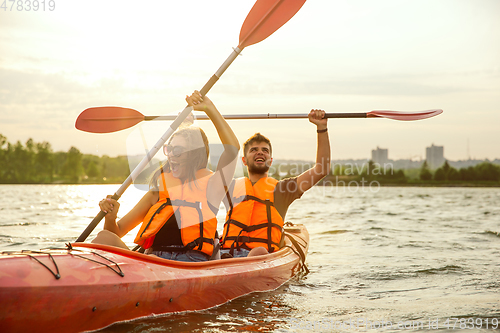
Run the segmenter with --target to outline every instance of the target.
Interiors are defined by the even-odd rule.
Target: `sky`
[[[245,48],[208,94],[222,114],[291,113],[306,113],[315,107],[330,112],[364,112],[372,110],[416,111],[440,108],[444,114],[426,120],[405,122],[383,119],[329,119],[329,131],[333,160],[370,158],[372,149],[379,147],[388,149],[390,159],[425,159],[425,148],[432,144],[444,147],[445,158],[452,160],[500,158],[500,1],[496,0],[308,0],[294,17],[266,40]],[[253,5],[254,0],[113,1],[54,0],[55,8],[35,11],[20,10],[7,0],[7,7],[0,8],[0,132],[11,143],[18,141],[50,142],[54,151],[67,151],[73,145],[83,153],[114,156],[127,154],[127,142],[140,131],[158,139],[169,125],[165,122],[144,122],[134,128],[110,134],[93,134],[77,130],[74,125],[77,117],[86,108],[100,106],[121,106],[135,109],[146,115],[176,114],[186,106],[185,96],[202,87],[237,46],[241,25]],[[229,122],[241,143],[255,132],[260,132],[272,139],[274,159],[315,160],[316,128],[305,119],[291,120],[234,120]],[[217,134],[208,121],[198,121],[212,143],[218,142]]]

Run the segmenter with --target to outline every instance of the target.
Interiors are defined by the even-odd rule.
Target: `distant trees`
[[[75,147],[71,147],[68,152],[66,156],[66,160],[63,166],[62,175],[67,177],[70,181],[74,183],[78,183],[80,179],[84,172],[82,164],[82,155],[80,151]]]
[[[96,183],[109,182],[122,183],[130,173],[128,160],[127,156],[110,157],[105,155],[101,157],[93,155],[83,154],[76,148],[72,147],[66,152],[54,152],[50,143],[46,142],[37,143],[30,139],[23,145],[19,140],[15,144],[9,143],[6,137],[0,134],[0,184],[67,183]],[[500,166],[486,161],[473,167],[461,168],[457,170],[446,161],[443,165],[432,173],[425,161],[419,170],[414,168],[415,176],[410,178],[401,170],[393,170],[391,163],[383,166],[371,161],[363,165],[347,164],[343,165],[333,164],[330,173],[326,178],[339,177],[361,177],[366,180],[376,180],[382,183],[405,183],[410,182],[417,177],[423,182],[500,182]],[[307,163],[284,163],[270,168],[270,175],[279,178],[298,175],[312,166]]]
[[[38,176],[37,180],[43,183],[52,182],[54,175],[53,171],[54,165],[54,161],[52,149],[51,145],[47,142],[46,142],[36,144],[37,150],[35,161],[35,167],[38,172]]]
[[[366,181],[376,181],[385,184],[405,184],[408,180],[403,170],[395,170],[391,164],[387,163],[383,165],[373,162],[371,159],[368,163],[356,164],[347,163],[342,165],[338,164],[333,164],[329,174],[325,179],[325,183],[332,182],[336,182],[339,177],[350,178],[353,180]]]
[[[495,181],[500,181],[500,167],[489,162],[483,162],[475,167],[477,176],[476,176],[478,180]]]
[[[7,143],[7,138],[0,134],[0,179],[5,180],[5,182],[20,183],[24,183],[35,177],[35,173],[33,169],[36,160],[34,157],[36,153],[35,145],[32,139],[28,140],[25,148],[19,141],[15,144]]]
[[[424,161],[420,170],[420,180],[427,181],[431,180],[432,178],[432,174],[429,169],[427,162],[428,161]]]
[[[88,182],[121,182],[129,175],[128,157],[122,156],[114,158],[107,156],[100,157],[93,155],[84,155],[77,148],[72,147],[66,152],[53,152],[51,144],[47,142],[37,143],[30,138],[24,145],[19,141],[14,144],[8,142],[6,137],[0,134],[0,183],[18,184],[37,183],[79,183],[83,181]]]
[[[500,166],[495,165],[487,161],[472,167],[457,169],[449,165],[448,161],[445,161],[444,165],[439,168],[432,175],[425,161],[420,170],[420,180],[427,181],[433,180],[440,182],[447,181],[451,182],[460,181],[470,182],[481,181],[500,181]]]
[[[392,164],[388,163],[383,165],[383,166],[370,160],[367,165],[360,174],[360,176],[365,178],[368,180],[375,180],[383,182],[392,183],[403,183],[407,181],[406,177],[402,169],[394,170]]]

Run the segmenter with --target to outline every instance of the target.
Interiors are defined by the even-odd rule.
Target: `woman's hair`
[[[174,137],[179,136],[183,137],[187,145],[187,149],[183,154],[187,154],[186,158],[189,162],[185,164],[187,171],[187,180],[191,185],[191,182],[196,180],[196,172],[201,169],[206,168],[208,164],[209,148],[209,143],[206,135],[202,129],[198,127],[190,126],[176,130],[167,142],[170,143]],[[161,166],[160,168],[155,171],[151,178],[150,185],[150,189],[158,190],[158,178],[162,172],[171,172],[169,160],[167,159]]]

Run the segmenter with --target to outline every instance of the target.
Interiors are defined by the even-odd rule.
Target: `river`
[[[307,225],[311,240],[307,261],[311,273],[297,277],[275,291],[248,295],[219,307],[195,313],[169,315],[113,325],[102,332],[245,332],[249,331],[276,332],[318,332],[379,331],[390,332],[414,330],[431,332],[437,330],[466,329],[470,332],[500,327],[500,188],[362,187],[315,187],[290,206],[286,220]],[[118,185],[0,185],[0,250],[5,251],[61,246],[76,239],[98,211],[97,202],[103,197],[117,190]],[[126,213],[144,193],[131,187],[121,199],[121,214]],[[123,239],[131,246],[134,235],[130,234]],[[223,211],[218,217],[222,229]]]

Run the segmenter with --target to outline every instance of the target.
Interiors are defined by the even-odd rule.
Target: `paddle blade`
[[[295,15],[305,2],[305,0],[257,0],[245,20],[240,31],[239,42],[238,48],[242,50],[245,47],[260,42],[271,35]]]
[[[395,111],[379,110],[371,111],[367,113],[367,117],[379,117],[403,121],[410,121],[426,119],[432,117],[436,116],[442,113],[444,111],[440,109],[435,109],[431,110],[422,111],[414,112],[405,112]]]
[[[75,124],[75,127],[80,130],[93,133],[110,133],[129,128],[144,120],[144,116],[139,112],[133,109],[118,107],[95,107],[93,108],[89,108],[83,111],[78,117]]]

